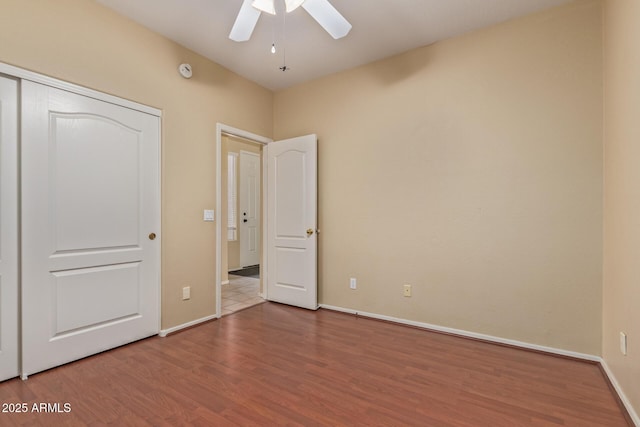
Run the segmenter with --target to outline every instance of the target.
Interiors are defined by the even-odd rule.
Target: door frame
[[[222,258],[222,223],[220,219],[222,218],[222,182],[222,136],[225,134],[242,138],[263,146],[264,148],[273,141],[272,139],[224,124],[218,122],[216,126],[216,205],[215,209],[217,213],[218,211],[216,225],[216,253],[215,258],[216,308],[215,317],[220,319],[222,311],[221,290],[222,282],[221,278]],[[262,168],[261,181],[263,205],[262,214],[262,224],[266,224],[267,218],[267,205],[264,201],[266,197],[267,191],[266,185],[267,169],[265,152],[263,150],[262,157]],[[266,240],[264,237],[266,227],[262,226],[260,231],[260,235],[262,248],[262,256],[260,261],[261,269],[261,277],[266,277],[266,263],[267,253]],[[266,299],[267,297],[267,291],[266,286],[263,286],[261,296]]]
[[[56,78],[51,77],[2,62],[0,62],[0,73],[22,80],[26,80],[63,90],[76,94],[128,108],[162,118],[162,110],[123,98],[105,93],[76,84],[67,82]],[[162,142],[162,131],[159,136]],[[162,130],[162,120],[161,122],[160,130]]]

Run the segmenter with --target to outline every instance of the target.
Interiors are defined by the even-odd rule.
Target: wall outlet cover
[[[627,354],[627,336],[624,332],[620,332],[620,350],[622,354],[626,356]]]
[[[410,284],[405,284],[403,287],[403,293],[404,297],[411,297],[412,288]]]

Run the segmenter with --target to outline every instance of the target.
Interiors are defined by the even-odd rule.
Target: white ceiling
[[[343,70],[351,68],[477,29],[568,2],[570,0],[329,0],[333,5],[354,27],[344,39],[334,40],[301,7],[286,16],[286,38],[283,34],[283,0],[275,0],[280,13],[274,16],[263,13],[249,42],[238,43],[227,39],[243,0],[95,0],[106,6],[253,81],[269,89],[277,90]],[[286,65],[291,69],[283,73],[279,68],[283,63],[283,47],[286,47]],[[274,39],[278,50],[275,55],[269,52]]]

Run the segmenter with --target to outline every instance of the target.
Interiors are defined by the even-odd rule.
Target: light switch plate
[[[214,210],[204,210],[204,221],[214,221],[215,217]]]

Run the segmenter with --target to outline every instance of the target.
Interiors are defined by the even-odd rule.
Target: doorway
[[[216,257],[216,276],[217,316],[221,317],[265,301],[262,284],[265,271],[262,267],[263,211],[262,149],[269,139],[220,124],[218,124],[217,146],[218,160],[218,188],[217,207],[219,220],[216,228],[218,233]]]
[[[229,278],[227,269],[228,253],[226,244],[229,225],[222,194],[227,190],[222,184],[225,177],[222,171],[227,159],[223,154],[222,146],[225,135],[260,144],[263,149],[261,168],[262,183],[260,243],[260,295],[263,299],[314,310],[318,308],[317,299],[317,258],[318,242],[317,209],[317,136],[313,134],[283,140],[271,145],[272,140],[218,123],[216,143],[216,209],[219,213],[216,225],[216,317],[222,317],[222,283]]]

